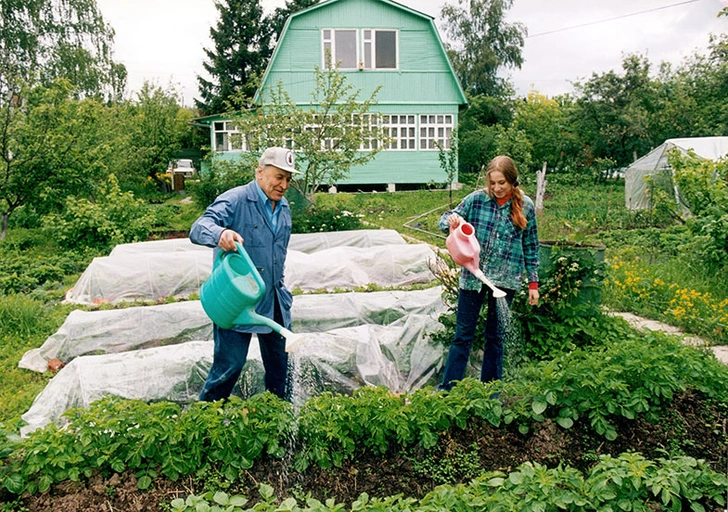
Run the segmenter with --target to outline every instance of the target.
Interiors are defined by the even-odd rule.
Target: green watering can
[[[213,322],[224,329],[230,329],[237,325],[261,325],[269,327],[284,337],[293,344],[300,342],[299,336],[272,320],[257,313],[255,307],[266,292],[266,287],[264,282],[248,254],[240,243],[236,242],[236,252],[226,252],[221,250],[216,257],[211,274],[200,288],[200,300],[204,310]]]

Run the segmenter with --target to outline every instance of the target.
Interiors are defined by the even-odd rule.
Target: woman
[[[473,225],[476,237],[480,243],[480,267],[488,279],[506,293],[505,300],[509,308],[516,292],[522,287],[524,269],[528,280],[529,305],[536,305],[539,299],[538,284],[538,252],[539,246],[534,202],[520,190],[518,179],[518,172],[512,159],[507,156],[497,156],[488,164],[485,175],[487,188],[470,193],[454,210],[445,212],[439,220],[439,228],[447,233],[465,221]],[[457,380],[461,380],[464,376],[481,308],[487,296],[488,305],[481,381],[486,382],[502,378],[503,341],[505,333],[503,322],[499,322],[497,301],[488,286],[484,286],[472,273],[463,268],[460,276],[455,335],[450,347],[444,373],[443,380],[438,389],[449,391]]]

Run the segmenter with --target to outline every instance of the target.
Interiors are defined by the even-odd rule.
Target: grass
[[[69,307],[57,306],[42,302],[34,298],[18,294],[13,294],[0,297],[0,373],[3,377],[0,386],[0,423],[14,424],[20,420],[20,416],[28,409],[37,395],[45,386],[53,374],[48,372],[41,374],[18,368],[18,362],[26,351],[40,346],[62,323],[69,311]]]

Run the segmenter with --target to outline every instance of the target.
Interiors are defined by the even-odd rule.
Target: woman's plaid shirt
[[[510,217],[511,199],[501,206],[482,189],[468,195],[455,209],[445,212],[439,220],[439,227],[445,234],[449,232],[448,218],[454,211],[474,226],[476,238],[480,241],[480,268],[488,278],[499,287],[514,290],[521,288],[525,271],[528,282],[538,282],[539,247],[536,216],[533,201],[523,193],[523,213],[527,221],[527,226],[523,231],[515,225]],[[481,290],[482,283],[470,272],[463,267],[459,281],[460,288],[468,290]]]

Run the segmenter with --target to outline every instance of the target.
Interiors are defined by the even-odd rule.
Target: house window
[[[249,149],[247,144],[234,122],[228,121],[217,121],[213,123],[215,147],[215,151],[219,152],[238,151],[248,151]]]
[[[453,130],[453,116],[448,114],[442,114],[428,115],[422,114],[420,117],[420,150],[438,150],[440,147],[444,149],[449,149]]]
[[[397,69],[397,31],[393,30],[383,30],[365,29],[362,31],[363,47],[363,67],[366,69]]]
[[[379,135],[381,128],[381,121],[383,117],[377,113],[368,113],[360,116],[355,114],[353,124],[359,124],[362,129],[362,143],[360,147],[360,150],[364,151],[378,148],[379,140]]]
[[[383,127],[384,133],[390,137],[390,142],[386,149],[397,150],[412,150],[416,149],[416,117],[413,113],[408,115],[383,115]]]
[[[340,69],[357,69],[358,64],[357,39],[357,30],[353,29],[325,29],[322,31],[323,53],[323,65],[324,69],[329,69],[336,66]]]

